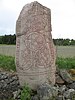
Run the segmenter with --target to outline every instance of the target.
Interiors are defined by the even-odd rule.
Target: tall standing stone
[[[41,84],[45,82],[50,83],[55,83],[55,69],[56,71],[55,62],[55,49],[54,47],[52,38],[51,33],[51,12],[49,8],[45,7],[37,2],[35,1],[31,3],[24,6],[20,14],[16,24],[16,56],[16,66],[20,82],[21,85],[24,85],[24,83],[28,83],[31,88],[34,89],[38,86],[37,85]]]

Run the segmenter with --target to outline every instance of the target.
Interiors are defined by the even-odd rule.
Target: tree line
[[[0,36],[0,44],[16,44],[16,35],[15,34],[13,35],[9,34],[11,35],[8,35]]]
[[[0,44],[16,44],[16,35],[15,34],[13,35],[9,34],[11,35],[8,35],[0,36]],[[65,39],[61,38],[63,39],[60,38],[58,39],[53,39],[54,44],[60,46],[66,46],[75,45],[75,40],[73,39]]]
[[[60,39],[53,39],[55,45],[64,46],[66,46],[75,45],[75,40],[73,39],[64,39],[58,38]]]

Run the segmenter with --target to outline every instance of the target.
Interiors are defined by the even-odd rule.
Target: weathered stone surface
[[[34,91],[32,90],[31,96],[31,100],[75,100],[75,83],[73,80],[73,83],[68,83],[64,82],[67,84],[63,85],[61,83],[59,84],[60,83],[53,85],[54,84],[49,84],[45,83],[41,85],[38,86],[36,92],[34,89]],[[22,87],[21,88],[18,81],[18,77],[16,73],[15,71],[15,73],[3,72],[1,70],[0,75],[0,100],[7,100],[13,98],[15,99],[13,100],[21,100],[21,90],[25,89]]]
[[[59,94],[63,95],[63,93],[67,90],[68,90],[66,86],[67,85],[62,85],[59,89]]]
[[[40,85],[37,90],[37,94],[38,94],[40,100],[56,100],[53,98],[56,98],[58,94],[58,88],[52,85],[50,85],[46,83],[45,83],[41,85]]]
[[[72,83],[67,85],[67,87],[71,89],[75,89],[75,82]]]
[[[68,72],[64,69],[65,70],[60,70],[59,74],[63,80],[67,83],[72,83],[73,82],[72,78]]]
[[[71,76],[73,81],[75,81],[75,69],[69,69],[68,71]]]
[[[20,14],[16,24],[16,37],[17,35],[16,42],[16,66],[20,82],[21,85],[24,85],[24,83],[28,83],[30,87],[34,89],[34,88],[38,87],[36,86],[45,82],[50,83],[55,83],[55,69],[56,71],[55,62],[55,50],[51,34],[51,12],[49,8],[43,6],[37,2],[33,2],[24,6]]]
[[[70,89],[66,91],[65,91],[63,95],[64,95],[65,99],[75,100],[75,90],[74,89]]]
[[[11,74],[6,72],[0,72],[0,100],[7,100],[13,97],[13,92],[18,91],[18,90],[20,87],[17,75],[12,73]]]
[[[71,75],[75,75],[75,69],[69,69],[69,71],[68,71]]]
[[[56,84],[64,84],[66,82],[58,75],[56,75]]]
[[[36,96],[32,96],[31,99],[32,100],[39,100],[38,95],[34,95]]]

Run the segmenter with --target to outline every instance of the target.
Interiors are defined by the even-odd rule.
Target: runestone
[[[31,3],[24,6],[20,14],[16,23],[16,67],[19,78],[20,84],[23,86],[26,82],[32,89],[36,89],[38,85],[43,84],[45,82],[54,84],[55,82],[55,73],[56,69],[55,62],[56,57],[54,44],[53,43],[51,32],[51,10],[48,8],[35,1]]]

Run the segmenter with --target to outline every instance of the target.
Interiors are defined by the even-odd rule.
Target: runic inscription
[[[24,85],[24,83],[28,83],[31,88],[35,89],[37,86],[37,85],[41,84],[45,82],[50,83],[51,81],[54,85],[55,81],[55,50],[52,39],[51,32],[51,16],[50,9],[47,8],[43,6],[37,2],[33,2],[24,6],[20,14],[16,24],[16,37],[17,35],[16,44],[16,66],[20,82],[21,85]]]

